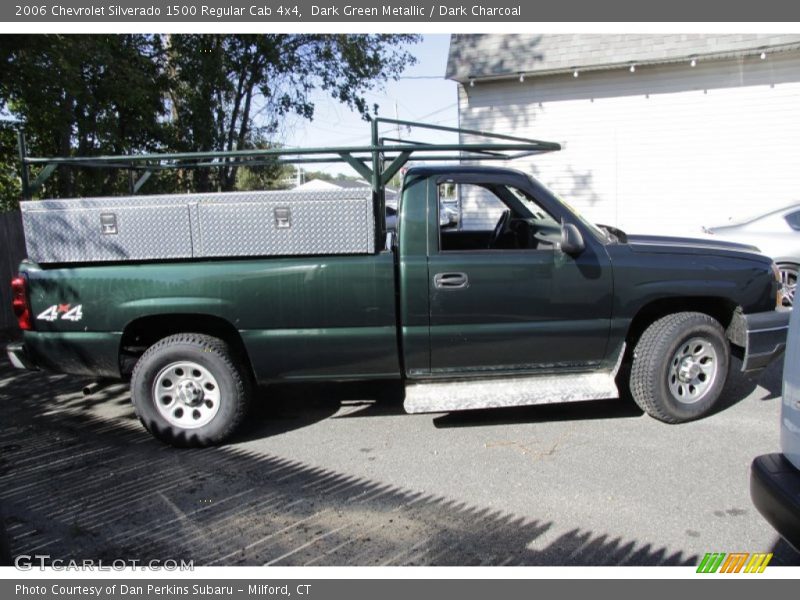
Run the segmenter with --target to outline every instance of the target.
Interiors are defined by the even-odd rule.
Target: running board
[[[405,391],[404,409],[408,413],[448,412],[452,411],[504,407],[522,406],[618,398],[620,393],[614,380],[621,364],[625,348],[624,343],[619,351],[614,368],[610,371],[537,375],[531,376],[418,382],[407,385]]]
[[[407,413],[447,412],[452,411],[501,407],[524,406],[544,404],[618,398],[619,394],[613,374],[606,372],[598,373],[547,375],[490,379],[416,383],[406,386],[404,408]]]

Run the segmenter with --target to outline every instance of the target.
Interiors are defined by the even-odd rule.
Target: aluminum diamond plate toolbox
[[[315,193],[296,193],[293,197],[251,198],[231,199],[224,202],[206,202],[198,204],[201,254],[208,257],[256,254],[276,255],[351,254],[373,252],[374,224],[371,192],[354,198],[352,192],[342,192],[339,198],[324,199]]]
[[[295,192],[289,191],[243,192],[33,201],[21,203],[28,256],[39,263],[62,263],[181,259],[212,257],[313,255],[336,254],[365,254],[374,252],[374,215],[371,189],[324,192]]]

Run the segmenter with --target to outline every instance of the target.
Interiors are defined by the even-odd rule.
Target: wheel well
[[[641,308],[631,322],[626,338],[626,358],[630,358],[638,340],[649,325],[660,318],[673,313],[690,311],[704,313],[715,319],[726,329],[730,324],[737,306],[733,301],[722,298],[685,297],[687,298],[666,298],[654,301]]]
[[[179,333],[197,333],[209,335],[225,341],[237,356],[243,359],[251,375],[253,374],[246,348],[238,331],[229,321],[213,315],[195,314],[165,314],[148,316],[134,320],[125,327],[120,344],[120,371],[123,377],[129,377],[138,358],[152,345],[163,338]]]

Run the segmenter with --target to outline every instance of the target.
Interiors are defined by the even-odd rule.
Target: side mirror
[[[585,248],[585,244],[582,235],[579,230],[574,224],[562,222],[560,248],[566,254],[573,256],[580,254]]]
[[[441,208],[440,211],[439,223],[440,227],[450,227],[458,225],[459,217],[458,213],[454,209],[448,208]]]

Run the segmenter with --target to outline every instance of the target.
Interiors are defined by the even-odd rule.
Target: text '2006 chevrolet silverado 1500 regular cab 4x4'
[[[367,193],[256,192],[41,201],[22,203],[29,257],[14,282],[14,306],[25,337],[8,348],[14,365],[105,378],[131,378],[132,401],[144,426],[157,437],[177,445],[212,445],[228,438],[245,417],[254,386],[277,381],[404,379],[407,412],[432,412],[631,396],[643,411],[672,424],[708,415],[721,395],[732,351],[741,358],[744,372],[757,372],[783,351],[788,320],[774,263],[753,248],[732,243],[638,236],[591,224],[534,179],[516,170],[474,166],[416,166],[405,172],[398,205],[396,231],[385,231],[383,187],[413,152],[431,153],[428,145],[381,146],[374,129],[372,147],[334,150],[374,184]],[[444,146],[481,159],[515,148],[531,153],[557,149],[557,144],[500,136],[501,144]],[[483,206],[495,206],[491,219],[470,227],[441,216],[452,199],[480,198]],[[373,168],[356,156],[368,151]]]

